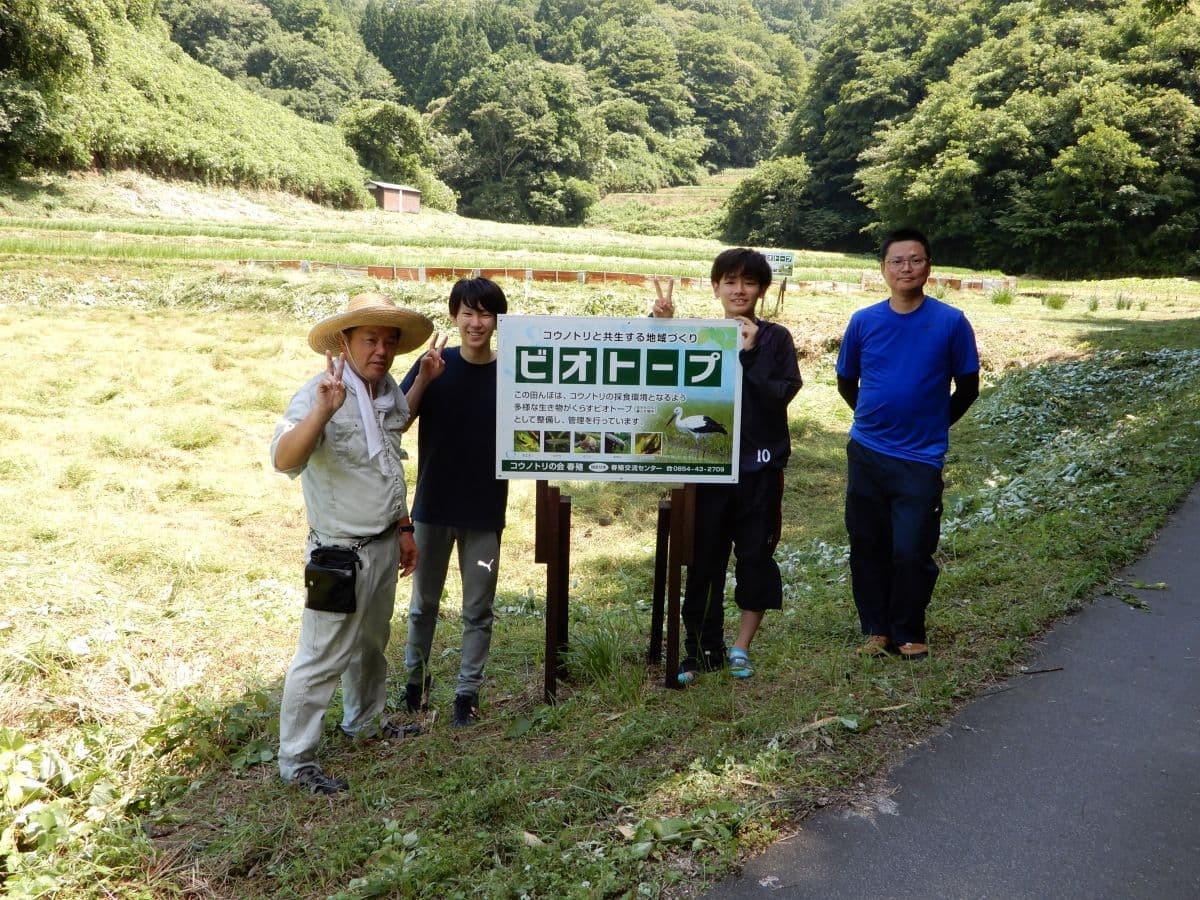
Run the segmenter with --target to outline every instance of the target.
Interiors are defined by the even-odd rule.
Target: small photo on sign
[[[541,432],[537,431],[522,430],[514,432],[513,437],[513,448],[515,453],[537,453],[541,451]]]
[[[573,445],[573,452],[587,454],[598,453],[600,449],[600,434],[597,432],[576,432],[574,436]]]
[[[546,431],[544,434],[544,451],[548,453],[569,453],[571,449],[571,432],[567,431]]]
[[[629,454],[631,451],[631,434],[627,432],[608,432],[604,433],[603,448],[604,454]]]
[[[641,455],[655,455],[661,453],[662,449],[662,432],[639,432],[634,435],[635,453]]]

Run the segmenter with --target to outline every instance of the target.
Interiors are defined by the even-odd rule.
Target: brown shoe
[[[885,635],[870,635],[864,644],[857,648],[856,653],[863,656],[878,656],[883,655],[888,652],[888,648],[890,644],[890,638]]]
[[[928,657],[928,650],[927,645],[923,643],[908,642],[899,645],[897,648],[900,658],[908,660],[920,660]]]

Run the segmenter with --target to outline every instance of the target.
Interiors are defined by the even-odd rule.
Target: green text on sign
[[[714,350],[677,350],[669,349],[521,346],[515,348],[516,360],[515,382],[520,384],[598,386],[718,387],[722,384],[722,353]]]

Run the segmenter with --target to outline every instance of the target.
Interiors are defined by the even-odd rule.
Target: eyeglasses
[[[908,266],[914,269],[920,268],[930,261],[928,257],[893,257],[885,260],[887,267],[894,270],[900,270]]]

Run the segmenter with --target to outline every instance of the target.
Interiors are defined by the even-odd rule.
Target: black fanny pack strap
[[[352,545],[352,549],[357,551],[368,544],[384,537],[391,533],[396,528],[396,523],[394,522],[378,534],[359,539],[356,543]]]
[[[356,539],[349,545],[349,549],[357,551],[368,544],[373,542],[386,536],[395,529],[397,523],[394,522],[377,534]],[[327,546],[322,544],[314,529],[310,529],[309,537],[315,542],[317,547]]]

